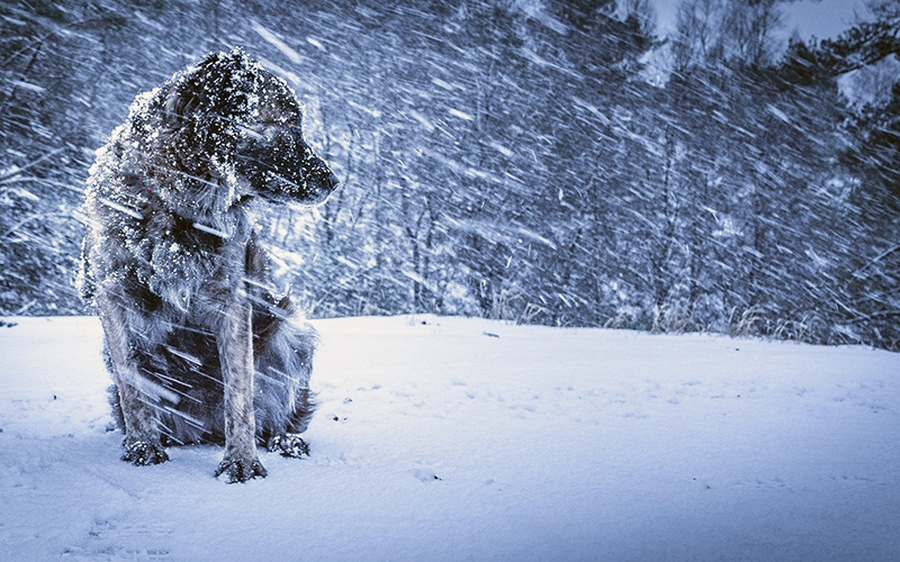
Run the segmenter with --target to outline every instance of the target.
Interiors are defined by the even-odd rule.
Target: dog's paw
[[[276,452],[286,457],[295,458],[300,458],[303,456],[309,456],[309,444],[297,434],[288,433],[274,436],[268,441],[267,448],[269,452]]]
[[[168,456],[161,444],[156,444],[143,441],[136,441],[124,444],[125,451],[121,459],[137,466],[145,466],[159,464],[169,460]]]
[[[242,483],[254,478],[266,478],[267,472],[259,460],[255,458],[225,458],[219,465],[215,472],[215,478],[225,474],[228,483]]]

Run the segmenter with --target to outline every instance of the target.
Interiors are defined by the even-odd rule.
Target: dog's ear
[[[169,109],[174,116],[188,117],[196,113],[218,115],[227,119],[239,116],[234,114],[248,109],[248,99],[254,88],[254,75],[258,73],[256,66],[242,50],[235,49],[228,53],[222,52],[209,54],[199,63],[195,69],[187,74],[177,88]]]
[[[255,88],[254,77],[259,73],[255,63],[240,49],[235,49],[230,52],[219,52],[208,55],[197,66],[183,74],[174,84],[165,102],[165,128],[172,132],[171,144],[177,151],[176,156],[185,170],[194,173],[202,172],[197,166],[209,165],[207,159],[214,155],[224,158],[231,154],[237,141],[239,128],[251,112],[250,99]]]

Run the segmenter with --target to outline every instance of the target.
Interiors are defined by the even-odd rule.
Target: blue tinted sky
[[[796,29],[802,38],[807,39],[813,35],[821,39],[835,36],[848,27],[855,21],[854,10],[858,8],[862,13],[863,2],[855,0],[804,0],[784,4],[785,18],[784,36],[790,36]],[[665,33],[674,29],[676,8],[678,4],[678,0],[653,0],[656,7],[661,33]]]

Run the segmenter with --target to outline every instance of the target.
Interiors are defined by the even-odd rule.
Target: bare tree
[[[722,37],[726,57],[757,68],[772,64],[779,49],[779,45],[773,34],[783,26],[783,14],[781,7],[782,0],[730,0],[726,5],[722,27]]]
[[[673,39],[673,52],[676,72],[682,72],[695,65],[708,63],[721,57],[721,25],[724,9],[723,0],[685,0],[678,5],[676,16],[676,33]]]

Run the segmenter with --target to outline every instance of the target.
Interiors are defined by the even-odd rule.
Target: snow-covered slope
[[[623,331],[553,329],[456,318],[398,317],[317,321],[323,340],[313,379],[322,405],[308,432],[313,456],[297,461],[263,453],[269,478],[231,486],[211,477],[222,451],[215,447],[174,448],[165,465],[138,468],[119,461],[121,434],[108,432],[107,379],[100,358],[100,329],[96,318],[16,319],[18,326],[0,331],[0,560],[331,560],[636,560],[735,560],[884,561],[900,557],[900,355],[860,348],[830,348],[703,336],[655,336]]]

